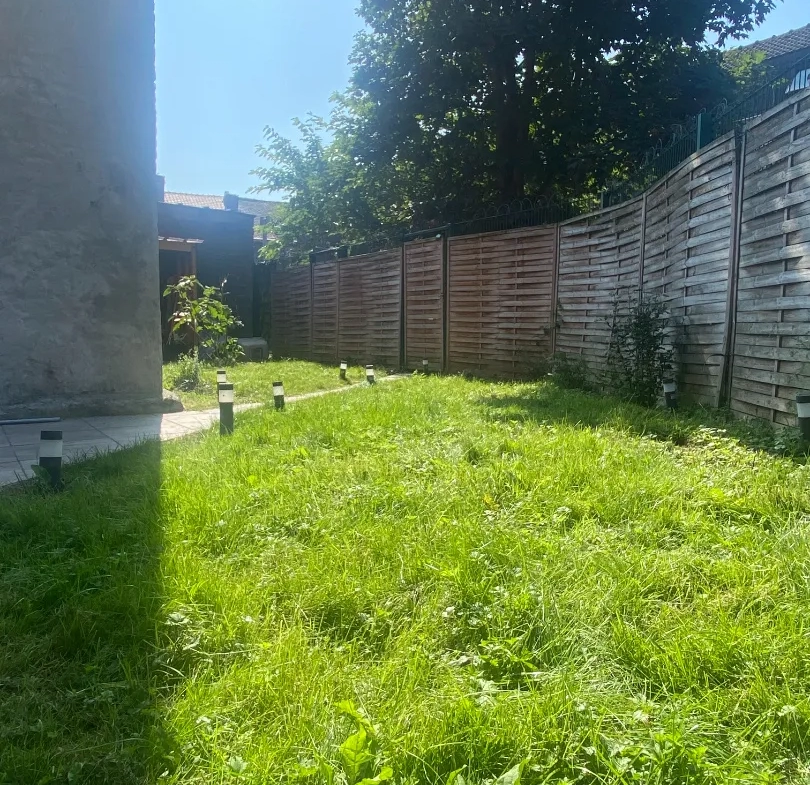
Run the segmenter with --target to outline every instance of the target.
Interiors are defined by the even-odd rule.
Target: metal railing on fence
[[[628,171],[627,176],[608,185],[597,199],[589,195],[567,198],[554,196],[520,200],[492,208],[484,208],[468,219],[441,226],[389,232],[360,243],[346,244],[312,252],[308,256],[311,263],[351,257],[397,248],[410,238],[429,235],[431,231],[457,236],[503,231],[555,224],[598,209],[615,206],[639,196],[696,152],[720,137],[740,127],[745,122],[761,115],[777,106],[796,90],[810,88],[810,54],[771,79],[768,83],[734,104],[722,103],[714,109],[689,118],[681,125],[675,126],[670,136],[662,140],[647,152],[639,164]]]
[[[810,87],[810,55],[807,55],[774,77],[767,83],[736,103],[730,104],[725,101],[710,111],[705,111],[687,120],[683,125],[676,126],[671,137],[650,149],[637,167],[626,178],[611,184],[604,191],[602,197],[602,207],[609,207],[636,197],[696,152],[726,134],[739,129],[744,122],[760,116],[781,103],[794,91]]]

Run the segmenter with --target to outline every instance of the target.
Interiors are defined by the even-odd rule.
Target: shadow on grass
[[[688,445],[708,428],[720,430],[750,450],[767,452],[789,458],[799,465],[808,462],[808,449],[801,446],[796,429],[775,430],[768,423],[735,419],[728,411],[707,409],[700,407],[685,407],[675,413],[662,409],[649,409],[608,397],[559,387],[551,382],[539,382],[524,388],[525,392],[490,396],[479,399],[478,403],[490,409],[490,416],[499,421],[557,422],[585,428],[610,428],[673,443],[682,446]]]
[[[33,482],[0,491],[0,784],[43,785],[47,783],[122,784],[153,782],[174,755],[174,746],[160,722],[158,685],[162,683],[154,665],[162,597],[159,563],[162,546],[160,443],[150,443],[65,469],[66,489],[60,494],[45,492]]]

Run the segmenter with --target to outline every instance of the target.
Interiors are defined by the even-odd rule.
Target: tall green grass
[[[794,783],[807,781],[810,750],[810,646],[810,467],[770,456],[691,416],[673,417],[543,385],[491,385],[462,379],[416,379],[240,416],[234,437],[205,434],[180,443],[142,448],[70,468],[68,491],[57,497],[17,488],[0,496],[0,783],[320,783],[368,780],[426,785],[467,782],[540,783]]]
[[[292,396],[314,392],[338,389],[365,382],[365,368],[353,366],[348,369],[346,382],[340,379],[338,367],[305,361],[291,360],[282,360],[260,363],[241,363],[226,369],[229,381],[234,383],[238,402],[268,403],[273,401],[272,384],[279,380],[284,382],[286,395]],[[189,410],[203,410],[217,407],[216,367],[204,365],[201,388],[193,392],[177,391],[185,408]],[[163,368],[163,384],[166,389],[172,389],[182,364],[176,362],[165,364]],[[385,370],[377,367],[374,371],[379,379],[385,376]]]

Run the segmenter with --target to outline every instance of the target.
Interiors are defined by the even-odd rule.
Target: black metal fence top
[[[770,82],[755,91],[740,101],[730,106],[726,103],[721,104],[711,113],[715,138],[730,132],[745,122],[760,116],[782,103],[794,93],[810,87],[810,55],[805,55],[788,68],[772,78]]]
[[[737,103],[730,105],[725,102],[712,110],[687,119],[685,123],[674,128],[670,137],[661,141],[647,152],[642,160],[623,178],[608,185],[597,198],[588,195],[573,198],[549,197],[526,199],[492,208],[480,210],[469,219],[440,226],[395,231],[380,235],[362,243],[348,244],[309,253],[309,262],[315,263],[368,254],[397,248],[407,241],[434,236],[461,236],[556,224],[601,208],[612,207],[637,197],[703,147],[780,104],[796,91],[810,88],[810,56],[808,54]]]

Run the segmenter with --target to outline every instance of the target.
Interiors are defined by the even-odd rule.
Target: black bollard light
[[[339,378],[342,380],[346,380],[347,378],[348,362],[343,360],[340,364],[340,371]]]
[[[663,388],[666,408],[672,411],[676,410],[678,405],[677,386],[676,382],[672,380],[665,380],[663,383]]]
[[[234,385],[231,383],[223,383],[218,385],[220,417],[220,435],[223,436],[233,434],[234,428]]]
[[[227,372],[223,369],[217,370],[217,384],[227,384]]]
[[[273,392],[275,409],[279,411],[285,409],[285,393],[283,383],[284,382],[278,381],[273,383]]]
[[[39,454],[39,467],[46,471],[49,475],[51,487],[55,490],[61,489],[62,481],[63,437],[62,431],[41,431]]]
[[[367,381],[370,385],[374,385],[376,382],[376,377],[374,367],[373,365],[366,365],[366,377]]]
[[[802,439],[805,443],[810,444],[810,393],[798,393],[796,398],[798,423]]]
[[[427,375],[429,372],[429,360],[427,359],[423,359],[422,362],[422,367],[423,373]]]

